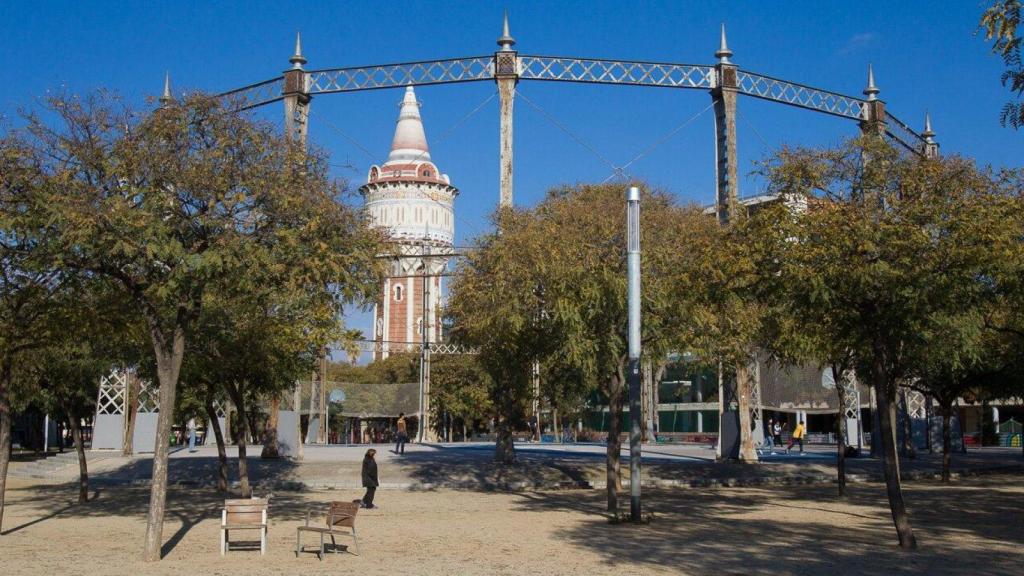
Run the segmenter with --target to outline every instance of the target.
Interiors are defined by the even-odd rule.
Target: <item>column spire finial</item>
[[[516,42],[514,38],[510,34],[508,15],[507,8],[504,13],[502,36],[497,40],[497,44],[501,47],[501,51],[512,51],[512,47]]]
[[[297,31],[296,37],[295,52],[289,60],[293,69],[302,70],[304,65],[307,63],[307,59],[302,55],[301,38],[301,33]]]
[[[163,92],[159,100],[161,107],[165,107],[169,105],[173,100],[171,89],[169,71],[165,72],[165,79],[164,83]]]
[[[715,57],[719,59],[719,64],[729,64],[731,63],[729,59],[734,53],[727,47],[727,42],[725,22],[721,23],[720,42],[720,48],[714,53]]]
[[[863,94],[867,96],[867,101],[872,101],[877,100],[877,96],[880,91],[875,84],[872,64],[868,63],[868,76],[867,87],[863,90]]]
[[[935,133],[932,128],[930,117],[930,113],[926,111],[925,120],[924,130],[921,135],[925,138],[928,143],[932,143],[934,139]]]

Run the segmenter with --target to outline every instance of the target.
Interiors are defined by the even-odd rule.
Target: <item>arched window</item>
[[[394,288],[394,297],[395,301],[402,301],[403,296],[402,287],[401,285],[396,285]]]

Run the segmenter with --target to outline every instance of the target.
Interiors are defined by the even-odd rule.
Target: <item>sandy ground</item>
[[[1024,477],[1017,474],[970,479],[947,487],[929,482],[907,483],[906,496],[920,546],[915,553],[898,550],[881,484],[856,484],[849,499],[840,503],[829,486],[728,489],[665,489],[645,491],[647,509],[655,516],[649,525],[610,525],[603,516],[604,491],[588,490],[513,493],[445,490],[429,491],[385,490],[378,492],[379,510],[361,511],[357,520],[362,555],[335,554],[320,562],[312,552],[295,558],[295,530],[309,506],[332,500],[351,500],[361,495],[353,490],[273,493],[268,554],[240,550],[223,557],[218,554],[219,495],[206,488],[176,488],[170,493],[164,533],[166,558],[156,565],[139,562],[149,490],[143,487],[101,487],[90,504],[76,505],[73,487],[11,481],[0,546],[0,574],[58,574],[95,576],[101,574],[363,574],[806,574],[1019,574],[1024,562]]]

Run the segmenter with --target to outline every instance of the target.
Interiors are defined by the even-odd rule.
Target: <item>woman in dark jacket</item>
[[[366,489],[366,493],[362,500],[362,507],[369,509],[375,508],[373,501],[376,489],[379,485],[378,476],[377,465],[374,458],[376,453],[375,449],[369,449],[366,453],[362,465],[361,473],[362,479],[362,484]]]

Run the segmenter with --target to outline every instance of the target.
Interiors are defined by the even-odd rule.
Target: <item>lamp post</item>
[[[641,522],[641,429],[642,423],[640,358],[641,354],[640,275],[640,190],[635,186],[629,188],[627,195],[627,264],[628,354],[627,379],[628,385],[631,427],[630,432],[630,521]]]

